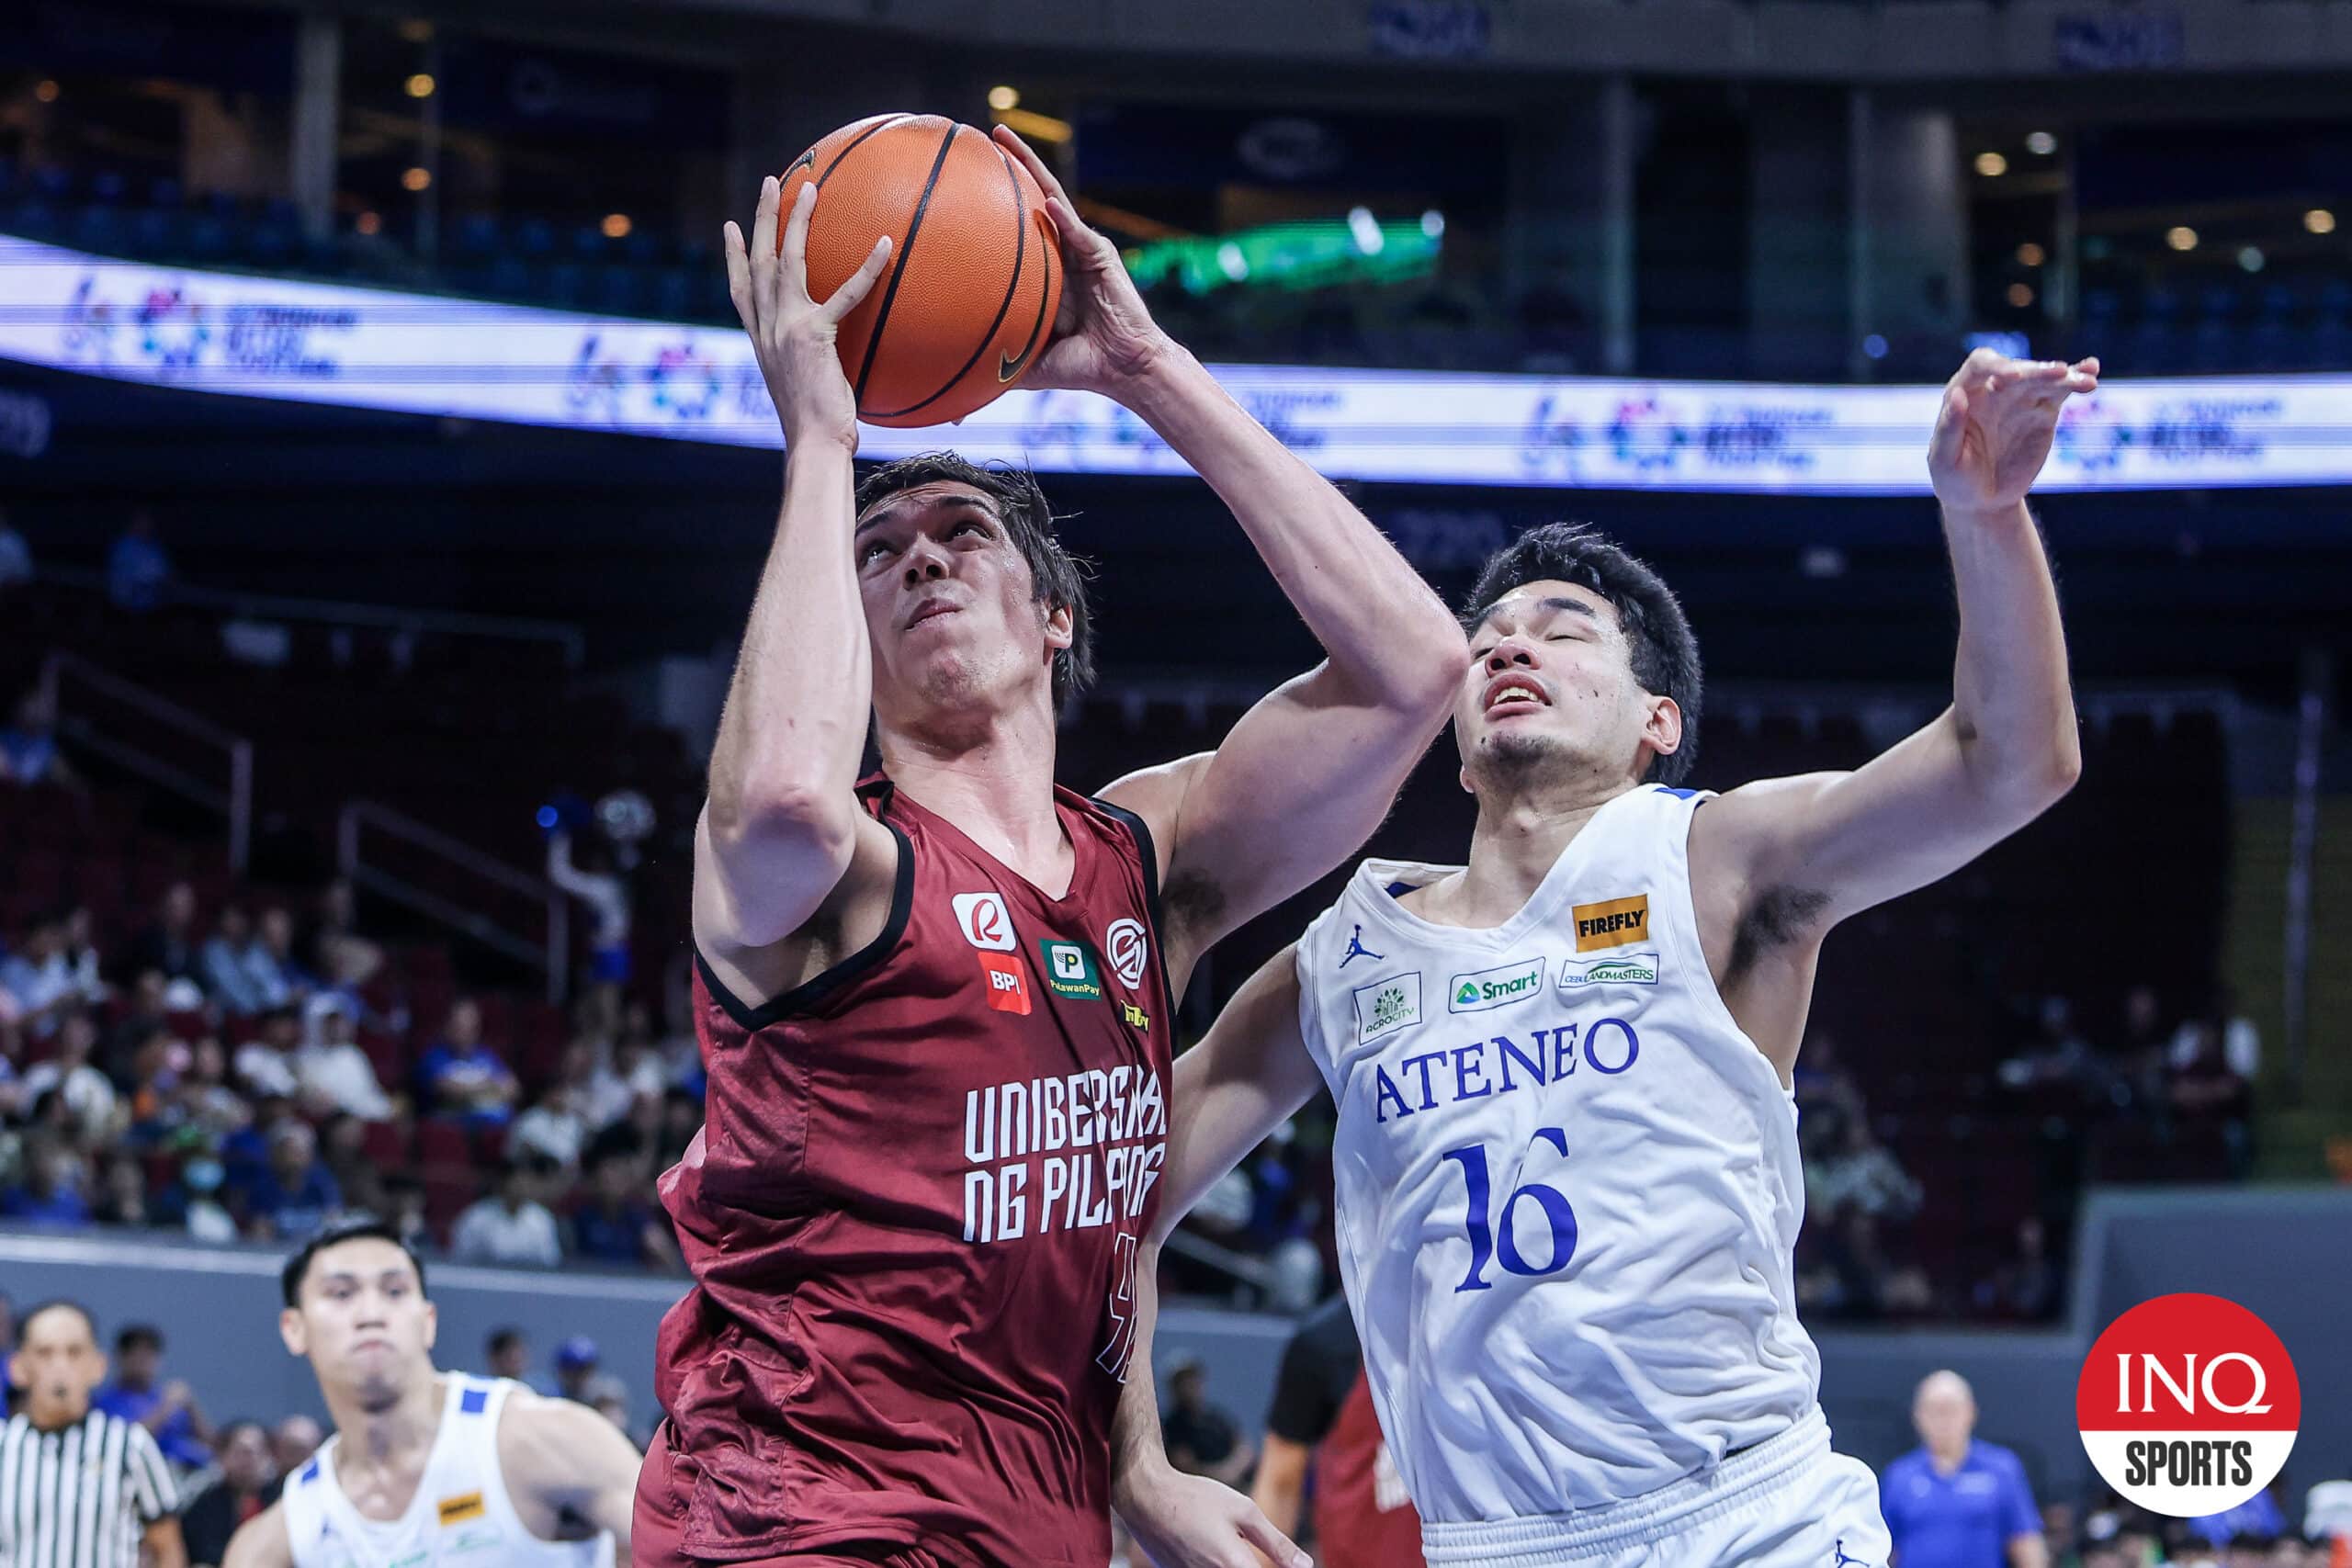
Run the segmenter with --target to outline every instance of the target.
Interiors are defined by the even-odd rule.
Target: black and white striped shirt
[[[176,1486],[155,1440],[143,1427],[94,1409],[83,1420],[58,1430],[43,1432],[21,1413],[0,1429],[0,1568],[137,1568],[141,1537],[146,1526],[175,1510]]]

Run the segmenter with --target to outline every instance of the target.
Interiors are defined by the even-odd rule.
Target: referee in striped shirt
[[[60,1302],[36,1308],[23,1318],[9,1372],[26,1394],[23,1410],[0,1429],[0,1568],[140,1568],[142,1545],[153,1568],[187,1568],[187,1556],[177,1519],[175,1484],[154,1439],[143,1427],[91,1408],[91,1392],[104,1381],[107,1368],[90,1315],[77,1304]]]

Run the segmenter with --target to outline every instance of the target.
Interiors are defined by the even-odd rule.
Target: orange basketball
[[[820,187],[806,241],[809,297],[823,301],[857,270],[883,234],[893,240],[887,267],[862,303],[840,324],[837,347],[862,419],[879,425],[926,426],[964,417],[1018,383],[1046,344],[1058,307],[1062,279],[1057,236],[1038,185],[1020,162],[977,128],[928,115],[889,114],[860,120],[829,134],[799,157],[783,175],[780,212],[788,216],[801,184],[813,180]]]

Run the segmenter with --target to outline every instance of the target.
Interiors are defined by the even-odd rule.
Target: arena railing
[[[224,816],[230,869],[240,875],[246,869],[251,843],[254,743],[183,705],[107,670],[78,654],[60,649],[50,652],[42,666],[41,692],[59,733],[75,747],[93,752],[157,786]],[[174,731],[225,761],[227,776],[225,786],[158,752],[152,729]],[[136,729],[141,720],[152,732],[143,741],[122,732]],[[126,726],[126,713],[139,716]]]
[[[305,622],[336,627],[389,631],[396,635],[551,644],[560,649],[567,669],[578,669],[585,660],[585,634],[578,626],[555,621],[228,591],[176,582],[164,584],[158,592],[163,605],[221,611],[231,615],[267,620]],[[63,567],[43,567],[35,574],[42,581],[98,592],[108,588],[104,573]]]
[[[351,882],[526,966],[545,972],[547,1001],[560,1005],[569,989],[570,915],[568,899],[561,890],[416,819],[375,802],[357,800],[346,804],[339,817],[338,869]],[[541,941],[403,875],[367,855],[368,834],[396,841],[461,876],[544,907],[546,924]]]

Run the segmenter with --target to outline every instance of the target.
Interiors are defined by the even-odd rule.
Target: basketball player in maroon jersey
[[[891,466],[854,491],[854,400],[834,349],[835,326],[877,276],[887,248],[822,305],[806,295],[803,247],[813,188],[786,214],[768,180],[750,242],[727,226],[730,287],[785,429],[785,499],[713,752],[694,877],[697,1024],[710,1078],[705,1128],[661,1187],[697,1286],[663,1323],[657,1356],[664,1422],[639,1478],[638,1562],[851,1562],[973,1568],[1104,1563],[1113,1504],[1162,1568],[1304,1561],[1243,1497],[1166,1464],[1146,1371],[1123,1404],[1132,1348],[1155,1312],[1149,1232],[1164,1147],[1171,1015],[1195,959],[1223,934],[1334,867],[1367,837],[1442,722],[1467,649],[1442,604],[1367,521],[1252,419],[1153,323],[1109,242],[1084,225],[1043,163],[1002,132],[1045,187],[1069,272],[1062,313],[1033,383],[1100,391],[1136,412],[1217,491],[1329,657],[1245,714],[1217,750],[1121,779],[1093,799],[1055,785],[1055,712],[1088,670],[1087,605],[1032,479],[933,457]],[[857,781],[870,725],[882,769]]]
[[[1330,1568],[1424,1568],[1419,1520],[1385,1441],[1366,1379],[1356,1325],[1345,1295],[1335,1295],[1304,1320],[1284,1349],[1266,1421],[1264,1445],[1252,1485],[1251,1498],[1277,1529],[1293,1532],[1303,1510],[1310,1467],[1314,1476],[1313,1516],[1317,1551]]]

